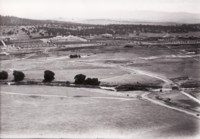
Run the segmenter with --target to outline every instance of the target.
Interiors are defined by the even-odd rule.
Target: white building
[[[71,35],[67,36],[58,36],[48,39],[41,39],[42,41],[46,43],[49,42],[54,42],[52,43],[61,42],[87,42],[87,40],[80,37],[75,36]]]

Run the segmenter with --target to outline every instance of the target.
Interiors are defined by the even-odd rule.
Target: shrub
[[[171,99],[170,98],[165,98],[167,99],[163,99],[165,100],[163,101],[167,103],[171,101]]]
[[[44,36],[44,34],[42,32],[38,33],[42,36]]]
[[[70,84],[70,82],[68,81],[66,81],[66,84]]]
[[[169,98],[166,99],[169,101],[171,101],[171,99]]]
[[[73,58],[80,58],[81,56],[76,54],[75,55],[71,55],[68,57]]]
[[[79,74],[74,77],[75,81],[75,84],[84,84],[86,76],[82,74]]]
[[[44,73],[44,78],[43,82],[50,82],[54,80],[55,78],[54,77],[55,73],[54,72],[49,70],[45,70]]]
[[[179,90],[179,87],[177,86],[172,86],[172,90]]]
[[[100,84],[100,80],[99,82],[98,78],[88,78],[85,80],[85,84],[92,85],[99,85]]]
[[[24,79],[25,75],[22,71],[13,71],[14,80],[15,82],[22,81]]]
[[[120,85],[114,88],[118,91],[125,91],[138,90],[148,91],[149,89],[148,90],[149,86],[140,84],[133,85],[131,84],[123,84],[125,85]]]
[[[123,47],[126,48],[133,48],[133,45],[131,44],[127,44]]]
[[[7,31],[7,35],[13,35],[15,33],[13,31],[9,31],[8,33]]]
[[[159,100],[164,100],[159,96],[154,97]]]
[[[1,71],[0,74],[0,80],[6,80],[8,77],[8,73],[5,71]]]

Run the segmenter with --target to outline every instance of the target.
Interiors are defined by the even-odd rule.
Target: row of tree
[[[44,78],[43,82],[50,82],[54,80],[55,78],[54,77],[55,73],[49,70],[45,70],[44,73]],[[13,75],[14,77],[13,81],[18,82],[24,80],[25,76],[25,74],[21,71],[15,71],[17,70],[13,71]],[[4,80],[8,79],[8,73],[5,71],[1,71],[0,74],[0,80]]]
[[[79,74],[74,77],[75,81],[74,83],[77,84],[93,85],[98,85],[100,84],[100,80],[99,82],[98,78],[86,78],[86,75],[80,74]],[[43,82],[50,82],[54,80],[55,78],[55,76],[54,78],[55,74],[54,72],[49,70],[45,70],[44,73],[44,78]],[[25,74],[21,71],[15,71],[17,70],[13,71],[13,75],[14,77],[13,81],[16,82],[18,82],[24,80],[25,76]],[[5,71],[1,71],[0,74],[0,80],[4,80],[8,79],[8,73]]]
[[[93,85],[99,85],[100,84],[100,80],[99,82],[98,78],[86,78],[86,76],[82,74],[79,74],[74,77],[75,81],[75,84],[80,84]]]
[[[14,77],[13,81],[18,82],[18,81],[22,81],[24,79],[25,75],[22,71],[13,71],[13,75]],[[0,80],[4,80],[8,79],[8,73],[5,71],[1,71],[0,74]]]

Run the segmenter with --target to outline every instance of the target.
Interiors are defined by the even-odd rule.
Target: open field
[[[1,137],[52,137],[54,136],[61,137],[125,137],[142,138],[146,137],[153,138],[164,138],[168,137],[179,138],[190,138],[198,135],[198,126],[199,120],[183,114],[136,98],[127,98],[117,97],[94,91],[96,90],[60,87],[56,87],[18,86],[1,86]]]
[[[88,42],[80,43],[53,43],[51,42],[45,43],[36,38],[32,39],[22,29],[18,28],[19,34],[12,35],[17,39],[10,42],[16,45],[1,49],[8,53],[1,54],[0,69],[8,72],[9,76],[5,83],[7,83],[13,80],[13,71],[16,70],[22,71],[25,75],[25,81],[34,81],[41,82],[44,78],[44,70],[52,70],[55,74],[55,81],[67,81],[74,83],[74,77],[78,74],[83,74],[91,78],[97,78],[101,81],[100,88],[107,86],[114,90],[121,85],[156,85],[160,87],[157,91],[150,89],[151,93],[149,98],[145,99],[145,94],[150,92],[132,90],[117,92],[94,88],[79,88],[38,85],[0,85],[1,105],[1,137],[51,137],[92,137],[96,138],[100,137],[123,138],[176,138],[180,139],[189,138],[194,138],[200,136],[199,128],[200,123],[198,115],[190,111],[199,112],[199,104],[180,92],[181,84],[190,81],[196,83],[200,81],[200,54],[199,56],[200,48],[199,44],[192,45],[188,44],[180,45],[162,45],[162,43],[156,46],[156,42],[147,40],[156,37],[170,44],[173,39],[180,41],[177,35],[184,37],[191,33],[170,33],[175,38],[161,38],[167,33],[143,33],[132,38],[124,37],[117,40],[117,35],[112,38],[101,38],[101,35],[93,36],[81,36],[84,38],[88,38]],[[156,100],[154,96],[159,96],[172,102],[188,108],[183,110],[191,112],[193,116],[185,112],[152,102],[159,102],[167,104],[164,101]],[[53,31],[51,27],[27,27],[27,31],[31,32],[32,37],[42,37],[38,33],[44,29],[50,32],[49,36],[47,32],[43,35],[49,37]],[[182,90],[199,100],[199,88],[193,88],[189,85],[188,89]],[[73,54],[82,56],[79,58],[68,58]],[[194,37],[199,37],[199,33],[194,33]],[[124,47],[127,43],[132,47]],[[59,28],[61,32],[65,28]],[[35,29],[41,29],[35,33]],[[143,41],[146,45],[140,45]],[[177,87],[175,92],[173,86]],[[5,32],[10,32],[6,28]],[[20,40],[17,38],[26,38]],[[199,41],[197,38],[194,42]]]
[[[26,74],[26,78],[29,79],[42,80],[43,78],[44,70],[48,69],[52,70],[56,73],[55,78],[55,80],[62,81],[68,81],[73,82],[74,80],[74,76],[77,74],[81,73],[91,77],[95,77],[100,79],[114,77],[112,76],[117,76],[122,75],[127,73],[128,72],[124,71],[110,67],[112,68],[107,67],[95,66],[82,62],[80,62],[76,60],[71,60],[67,57],[63,57],[63,59],[59,59],[55,58],[38,58],[37,60],[33,59],[26,59],[17,61],[13,60],[13,64],[10,63],[10,61],[3,61],[2,64],[3,65],[5,70],[9,71],[10,76],[12,74],[12,70],[16,69],[21,70]],[[9,79],[12,79],[12,75],[11,78]]]
[[[185,89],[184,91],[189,93],[198,99],[200,99],[200,91],[199,93],[200,88],[194,88],[190,89],[189,87],[189,89]]]

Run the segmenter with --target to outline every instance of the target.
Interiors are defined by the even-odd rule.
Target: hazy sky
[[[120,12],[130,12],[139,10],[146,11],[153,11],[176,12],[183,12],[196,13],[200,13],[200,0],[0,0],[0,14],[5,15],[11,15],[21,17],[40,19],[52,19],[60,17],[67,18],[122,18],[118,16]]]

